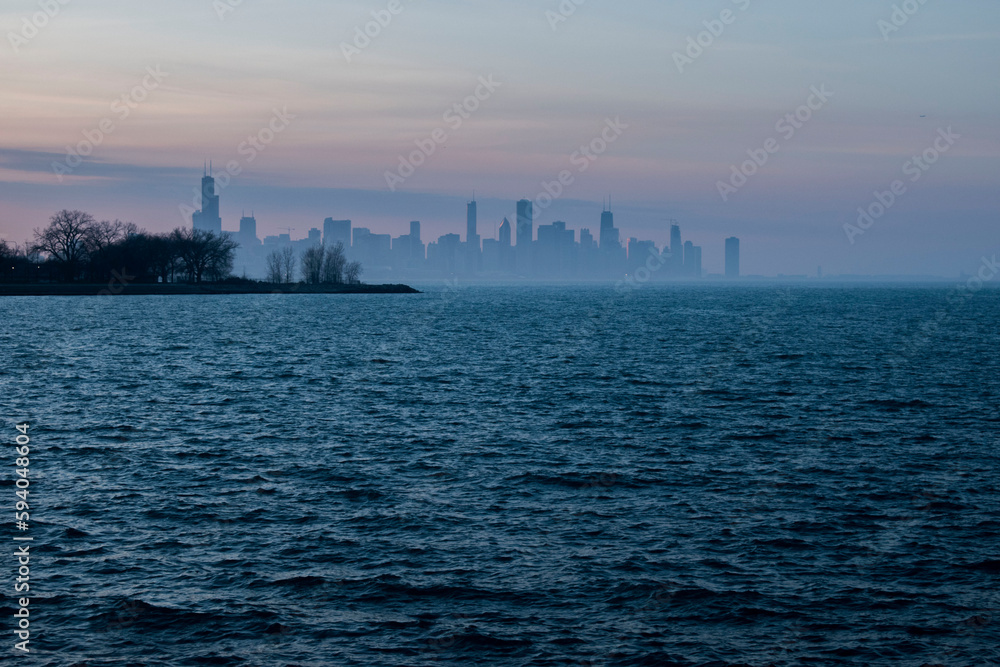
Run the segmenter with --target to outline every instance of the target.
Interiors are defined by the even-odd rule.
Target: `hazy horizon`
[[[241,171],[220,193],[224,229],[235,230],[242,210],[255,212],[261,237],[293,227],[298,238],[330,216],[396,236],[406,233],[408,220],[422,220],[425,238],[464,232],[465,204],[477,192],[480,234],[487,239],[520,198],[536,199],[565,169],[573,179],[549,208],[537,211],[536,226],[563,219],[572,228],[597,230],[604,198],[611,195],[621,236],[667,242],[671,218],[704,250],[705,272],[721,273],[725,237],[741,237],[745,274],[879,274],[954,275],[973,272],[998,249],[996,168],[1000,162],[1000,92],[991,83],[998,50],[1000,7],[977,2],[915,3],[912,16],[892,17],[898,2],[815,4],[721,0],[692,8],[648,1],[614,5],[602,2],[412,3],[346,3],[178,0],[167,9],[106,0],[52,4],[57,9],[34,34],[25,25],[42,10],[37,2],[8,3],[1,13],[5,122],[0,138],[0,238],[22,242],[60,208],[83,209],[100,218],[131,220],[153,232],[184,225],[180,207],[190,202],[208,158],[219,174],[230,161]],[[861,236],[844,231],[898,179],[906,189]],[[733,167],[761,153],[770,138],[777,148],[735,192],[719,194]],[[435,149],[393,192],[386,178],[419,141]],[[586,168],[573,155],[616,120],[624,128]],[[937,142],[942,157],[919,174],[906,164]],[[354,39],[374,12],[386,23],[368,45]],[[67,160],[67,147],[101,137],[78,167]],[[244,143],[278,118],[284,126],[258,149]],[[782,120],[811,102],[807,122]],[[453,110],[479,92],[474,111]],[[440,127],[447,139],[431,139]]]

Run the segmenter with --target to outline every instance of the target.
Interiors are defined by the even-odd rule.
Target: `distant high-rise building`
[[[459,261],[461,242],[460,234],[447,234],[439,237],[438,242],[428,245],[427,260],[430,268],[449,274],[455,273],[460,268]]]
[[[540,245],[544,243],[555,247],[563,247],[572,246],[575,242],[575,232],[571,229],[567,229],[565,221],[556,221],[549,225],[542,225],[538,227],[538,239],[537,241]]]
[[[558,277],[566,278],[571,276],[575,269],[576,258],[575,247],[575,234],[572,229],[568,229],[565,221],[556,221],[549,225],[540,225],[537,231],[536,252],[538,261],[535,270],[536,274],[541,276]]]
[[[467,204],[467,224],[466,243],[462,253],[461,264],[461,269],[468,274],[477,274],[482,270],[481,239],[477,229],[477,203],[474,196],[472,201]]]
[[[395,269],[405,269],[410,267],[413,258],[412,237],[408,235],[404,235],[391,239],[392,267]]]
[[[702,274],[702,250],[700,246],[696,246],[690,241],[684,242],[684,256],[683,260],[684,274],[690,277],[701,278]]]
[[[370,229],[366,228],[354,228],[352,231],[352,246],[357,246],[361,243],[363,239],[371,234]]]
[[[192,217],[193,228],[218,234],[222,234],[222,222],[220,214],[220,205],[219,198],[215,188],[215,180],[210,174],[206,167],[201,184],[201,210],[194,213]]]
[[[505,217],[499,229],[499,241],[501,246],[508,247],[512,246],[512,233],[511,224],[507,218]]]
[[[325,245],[331,247],[338,242],[342,242],[345,248],[350,248],[352,244],[352,224],[351,220],[335,220],[331,218],[327,218],[324,222],[323,233],[323,241]]]
[[[411,265],[415,268],[419,268],[421,263],[425,260],[426,252],[425,247],[421,240],[421,225],[420,221],[410,221],[410,249]]]
[[[265,271],[264,264],[263,247],[261,241],[257,236],[257,222],[253,214],[247,216],[244,211],[240,217],[239,230],[233,237],[238,244],[234,257],[234,274],[249,277],[261,277]]]
[[[239,242],[244,248],[259,245],[260,242],[257,236],[257,223],[254,215],[248,216],[244,215],[240,218],[240,223],[238,237]]]
[[[531,245],[533,238],[533,203],[529,200],[524,199],[517,202],[517,228],[516,245],[521,248],[526,248]]]
[[[322,233],[320,229],[316,228],[311,228],[308,233],[308,241],[310,245],[320,245],[322,242]]]
[[[354,228],[353,233],[353,241],[349,257],[361,262],[363,266],[373,268],[390,266],[392,262],[391,250],[392,246],[392,239],[390,234],[374,234],[367,228]]]
[[[603,211],[601,217],[600,240],[600,246],[602,250],[617,249],[621,245],[619,232],[614,225],[614,217],[612,211]]]
[[[482,266],[484,271],[488,273],[494,273],[502,270],[501,253],[499,241],[495,239],[483,239],[482,246],[482,255],[483,259]]]
[[[466,240],[469,246],[478,249],[480,246],[480,237],[477,230],[477,203],[474,198],[467,206],[467,231]]]
[[[672,259],[673,271],[677,274],[681,274],[683,269],[684,261],[684,251],[680,226],[672,222],[670,230],[670,248]]]
[[[735,237],[726,238],[725,245],[725,274],[727,278],[738,278],[740,275],[740,239]]]
[[[628,238],[627,253],[628,268],[629,272],[636,272],[642,267],[646,265],[650,257],[659,255],[654,241],[641,241],[637,238]]]
[[[499,229],[499,247],[495,259],[496,264],[500,271],[513,271],[515,266],[514,249],[512,246],[512,226],[509,220],[505,217]]]

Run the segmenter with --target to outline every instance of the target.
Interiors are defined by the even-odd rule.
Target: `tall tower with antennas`
[[[613,213],[610,209],[610,197],[609,200],[605,203],[601,218],[600,234],[599,236],[601,250],[610,250],[619,248],[621,244],[619,231],[614,225],[614,217]]]
[[[477,228],[477,218],[478,220],[477,204],[474,191],[472,201],[467,204],[467,233],[466,240],[470,247],[477,249],[480,247],[480,237]]]
[[[205,165],[201,185],[201,210],[194,213],[192,217],[192,223],[195,230],[206,231],[221,235],[222,231],[222,223],[220,213],[219,195],[216,193],[215,180],[211,173],[211,162]]]

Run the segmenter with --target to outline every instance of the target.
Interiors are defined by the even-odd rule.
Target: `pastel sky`
[[[24,24],[40,11],[39,0],[1,0],[0,10],[0,238],[23,242],[59,208],[85,209],[99,218],[131,220],[155,232],[183,225],[181,205],[190,204],[206,158],[221,172],[232,161],[240,171],[221,193],[224,228],[236,229],[242,209],[254,210],[262,236],[292,227],[297,238],[332,215],[394,236],[406,233],[411,218],[423,221],[425,239],[464,230],[465,202],[477,191],[482,236],[490,237],[503,216],[513,217],[516,199],[535,199],[565,169],[573,180],[536,223],[565,220],[571,228],[598,228],[603,199],[610,193],[622,235],[666,242],[671,218],[703,249],[707,271],[721,270],[725,236],[742,238],[744,272],[766,274],[862,273],[959,275],[1000,250],[1000,4],[993,0],[714,0],[703,2],[660,0],[565,0],[560,15],[560,0],[397,0],[402,8],[368,45],[346,58],[342,46],[391,1],[269,0],[70,0],[35,33]],[[415,172],[391,192],[384,176],[440,127],[447,137]],[[845,228],[898,178],[906,188],[882,217],[851,242]],[[724,202],[717,185],[773,138],[767,162]],[[609,118],[627,126],[583,172],[573,154],[599,137]],[[500,83],[457,128],[445,112],[475,93],[481,76]],[[951,127],[947,150],[914,181],[903,165],[929,148]],[[277,109],[295,117],[258,152],[243,143],[269,125]],[[88,135],[101,141],[71,172],[57,175],[54,166]],[[817,107],[791,137],[776,124],[808,101]],[[702,32],[704,48],[679,69],[676,57]],[[887,32],[896,4],[917,9]],[[824,103],[811,96],[813,86],[833,93]]]

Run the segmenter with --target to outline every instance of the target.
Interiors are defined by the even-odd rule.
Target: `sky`
[[[695,3],[666,0],[376,0],[350,3],[327,0],[0,0],[0,238],[23,243],[59,209],[82,209],[101,219],[128,219],[153,232],[188,224],[204,162],[210,159],[219,181],[224,229],[236,230],[242,211],[255,212],[260,236],[288,231],[299,238],[331,216],[398,237],[413,219],[422,220],[424,241],[450,232],[465,234],[465,204],[476,192],[482,236],[490,238],[504,216],[514,219],[517,199],[536,200],[536,225],[564,219],[570,228],[596,230],[608,196],[623,236],[667,242],[671,219],[703,250],[706,271],[721,272],[725,237],[740,236],[745,274],[893,274],[960,275],[1000,251],[1000,86],[1000,4],[992,0],[713,0]]]

